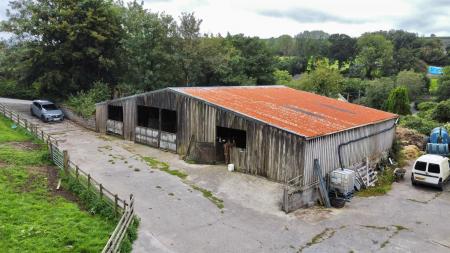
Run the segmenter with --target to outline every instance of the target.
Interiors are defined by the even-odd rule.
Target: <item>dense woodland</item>
[[[330,34],[320,31],[304,31],[294,36],[284,35],[277,38],[263,39],[239,34],[235,35],[205,34],[200,33],[202,20],[193,13],[181,13],[179,17],[153,12],[137,2],[127,3],[105,0],[68,1],[64,0],[13,0],[7,13],[8,19],[1,24],[1,31],[9,33],[13,36],[0,42],[0,96],[27,98],[45,97],[69,104],[85,116],[93,113],[92,103],[105,99],[173,86],[250,85],[264,85],[281,84],[333,97],[341,96],[353,102],[406,115],[411,113],[409,103],[427,101],[429,112],[421,110],[423,122],[413,124],[437,124],[450,120],[450,70],[446,68],[444,75],[438,78],[428,77],[426,73],[428,65],[441,66],[450,65],[450,47],[446,40],[434,36],[424,37],[402,30],[367,32],[356,38],[343,34]],[[436,113],[437,109],[444,113]]]

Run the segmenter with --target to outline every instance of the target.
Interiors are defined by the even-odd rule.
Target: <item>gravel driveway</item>
[[[411,186],[408,175],[406,181],[393,184],[393,190],[384,196],[364,198],[356,197],[342,209],[325,209],[318,207],[296,211],[287,215],[280,211],[281,185],[258,177],[237,173],[229,173],[224,166],[198,165],[184,163],[177,155],[109,136],[102,135],[85,129],[67,120],[63,123],[45,124],[33,119],[60,140],[61,146],[69,152],[70,158],[108,188],[122,196],[126,196],[132,193],[136,196],[136,211],[141,219],[138,238],[132,252],[316,252],[450,252],[450,196],[448,188],[443,192],[421,187],[415,188]],[[183,180],[160,170],[151,168],[141,157],[152,157],[159,161],[168,163],[171,169],[187,173],[188,177]],[[0,103],[5,103],[15,110],[22,112],[32,119],[29,113],[29,101],[5,99],[0,98]],[[194,189],[193,185],[209,191],[218,199],[223,200],[224,209],[220,209],[200,191]]]

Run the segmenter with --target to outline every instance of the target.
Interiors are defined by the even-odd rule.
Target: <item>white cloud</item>
[[[329,33],[345,33],[353,36],[357,36],[364,32],[371,31],[395,29],[403,29],[425,35],[433,33],[441,36],[450,35],[450,0],[340,0],[229,0],[144,0],[145,7],[153,11],[164,12],[177,18],[181,12],[195,12],[197,17],[203,20],[202,29],[203,33],[225,34],[229,32],[233,34],[242,33],[252,36],[259,36],[264,38],[278,36],[284,34],[294,35],[305,30],[322,30]],[[0,19],[5,18],[6,6],[4,0],[0,0]]]
[[[342,0],[338,1],[328,0],[234,0],[199,0],[195,1],[179,0],[169,0],[154,2],[146,2],[145,6],[155,11],[164,11],[176,17],[183,11],[194,11],[199,18],[203,19],[202,28],[203,32],[224,34],[228,32],[233,34],[238,33],[263,37],[270,37],[285,34],[294,35],[304,30],[322,30],[329,33],[345,33],[353,36],[357,36],[364,32],[371,31],[395,29],[405,29],[425,35],[433,33],[440,35],[450,35],[450,29],[449,11],[450,5],[450,0],[380,0],[376,1],[362,0]],[[432,10],[441,10],[445,15],[441,13],[434,16],[426,16]],[[422,26],[423,20],[431,20]]]

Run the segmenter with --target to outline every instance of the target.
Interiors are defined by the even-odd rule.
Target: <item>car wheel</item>
[[[31,116],[34,116],[33,110],[30,108],[30,112]]]
[[[47,121],[43,115],[42,114],[41,119],[45,124]]]

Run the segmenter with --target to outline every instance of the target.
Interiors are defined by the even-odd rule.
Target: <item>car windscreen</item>
[[[430,163],[428,167],[428,172],[431,173],[440,173],[440,166],[437,164]]]
[[[414,169],[417,170],[421,171],[425,171],[426,170],[426,166],[427,164],[428,163],[419,161],[417,162],[416,163]]]
[[[57,110],[58,108],[53,104],[44,104],[42,105],[43,109],[48,110]]]

